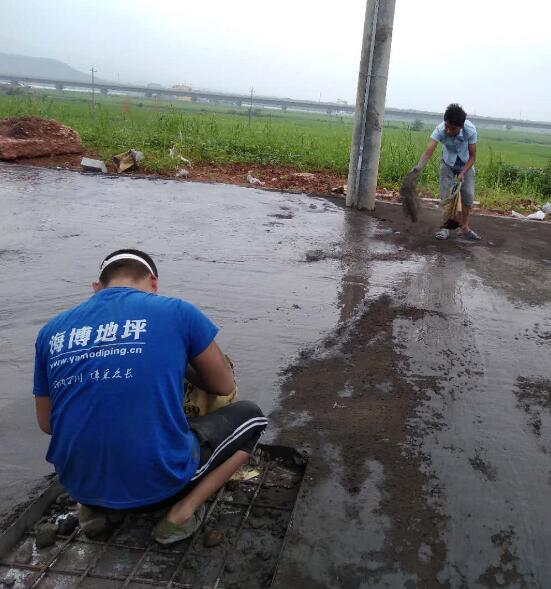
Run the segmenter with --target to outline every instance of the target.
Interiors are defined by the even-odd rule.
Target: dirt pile
[[[72,129],[61,124],[54,120],[30,116],[26,117],[10,118],[0,120],[0,160],[15,160],[19,158],[31,158],[67,154],[80,154],[84,151],[79,134]]]

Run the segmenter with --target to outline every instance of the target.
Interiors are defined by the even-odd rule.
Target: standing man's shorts
[[[440,200],[444,200],[449,197],[457,175],[460,173],[465,165],[459,165],[450,166],[441,160],[439,180],[440,188]],[[466,173],[461,189],[461,197],[462,205],[469,206],[473,205],[475,190],[475,169],[473,165]]]

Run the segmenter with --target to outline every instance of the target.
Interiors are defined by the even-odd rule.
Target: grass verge
[[[98,97],[95,119],[89,94],[69,92],[59,95],[32,92],[16,96],[0,96],[0,117],[31,115],[53,118],[77,130],[86,148],[106,159],[130,148],[142,150],[146,155],[144,166],[147,171],[159,173],[173,171],[182,164],[169,156],[169,148],[175,147],[179,153],[195,162],[218,164],[235,163],[258,165],[288,166],[300,171],[325,171],[347,175],[352,125],[351,117],[274,111],[268,110],[194,104],[176,100],[172,102],[117,96]],[[477,174],[477,197],[485,208],[510,209],[529,209],[551,199],[551,134],[481,130],[478,149]],[[384,127],[378,184],[386,188],[397,188],[406,172],[416,163],[432,129],[411,130],[401,123],[389,122]],[[429,193],[438,193],[438,158],[434,157],[420,179],[420,184]]]

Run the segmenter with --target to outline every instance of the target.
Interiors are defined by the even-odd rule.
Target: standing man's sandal
[[[473,241],[481,240],[481,237],[475,232],[471,229],[469,229],[466,231],[460,230],[458,233],[458,237],[466,240]]]

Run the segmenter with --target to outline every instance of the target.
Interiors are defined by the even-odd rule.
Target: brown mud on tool
[[[418,173],[416,170],[411,170],[405,177],[400,188],[400,194],[404,213],[414,222],[418,221],[419,213],[419,202],[417,196],[417,189],[416,185]]]
[[[442,211],[443,211],[442,227],[451,230],[457,229],[460,225],[460,221],[462,209],[461,190],[462,183],[457,180],[449,192],[449,196],[445,200],[441,202]]]

